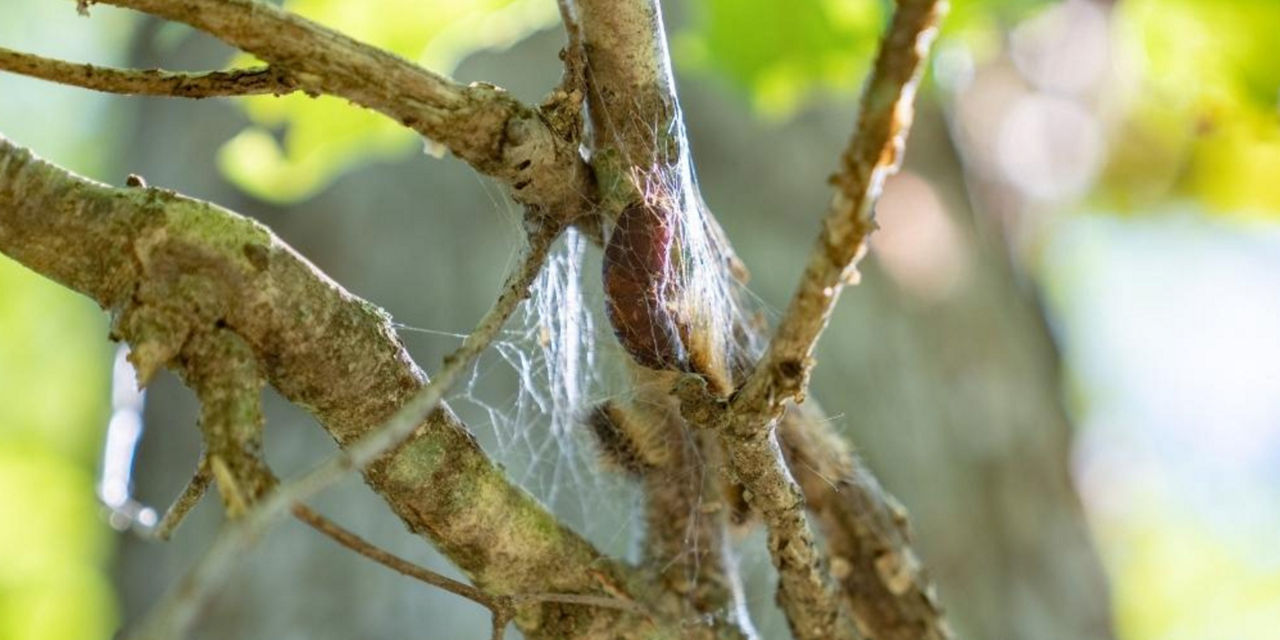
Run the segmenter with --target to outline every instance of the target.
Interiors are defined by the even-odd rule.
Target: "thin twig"
[[[295,72],[307,87],[351,99],[358,104],[377,109],[404,110],[414,103],[403,99],[413,97],[417,104],[432,109],[449,110],[467,103],[466,87],[443,76],[433,73],[391,53],[361,42],[268,3],[255,0],[102,0],[101,4],[108,4],[140,11],[166,19],[186,23],[264,60]],[[373,73],[390,74],[384,78],[363,77]],[[404,104],[391,104],[398,99]]]
[[[421,389],[384,424],[368,432],[344,449],[299,478],[281,485],[262,499],[240,520],[229,524],[191,570],[139,624],[132,637],[158,640],[180,637],[198,609],[227,579],[236,562],[296,504],[307,500],[352,472],[361,469],[408,438],[438,405],[446,391],[462,376],[475,358],[488,347],[519,303],[527,297],[529,288],[539,272],[559,229],[552,224],[534,225],[521,258],[508,278],[498,299],[459,348],[446,357],[438,375]]]
[[[620,3],[603,0],[575,0],[589,59],[589,99],[596,146],[597,172],[601,175],[625,175],[648,170],[654,163],[667,165],[669,171],[689,171],[687,142],[684,138],[663,28],[660,4],[655,0]],[[756,509],[765,513],[770,532],[769,547],[774,565],[779,570],[778,600],[798,640],[851,640],[857,634],[821,561],[803,512],[803,501],[773,440],[736,441],[718,429],[717,436],[725,457]],[[659,534],[672,518],[671,514],[651,513],[650,530]],[[627,203],[639,194],[604,193],[601,200]],[[665,178],[677,184],[693,184],[691,175]],[[706,423],[686,411],[687,423],[703,427]],[[707,354],[706,363],[722,362],[726,359]],[[699,199],[697,193],[684,194],[691,202]],[[728,605],[732,596],[722,599],[721,606]]]
[[[161,18],[188,24],[287,72],[306,92],[340,97],[362,107],[378,111],[444,147],[482,173],[497,178],[509,186],[513,199],[568,221],[584,210],[582,194],[594,190],[589,170],[578,153],[577,140],[568,141],[541,119],[538,110],[521,102],[497,87],[482,82],[465,85],[423,68],[394,54],[260,0],[99,0],[103,3],[141,11]]]
[[[586,98],[586,66],[587,62],[580,25],[569,0],[557,0],[559,10],[566,33],[567,43],[563,52],[564,72],[559,88],[568,98],[566,108],[572,109],[572,115],[576,118],[573,123],[577,127],[573,132],[576,137],[580,138],[583,132],[582,105]]]
[[[832,179],[836,191],[801,280],[766,352],[733,400],[731,408],[736,417],[734,429],[740,433],[760,432],[779,418],[786,401],[802,396],[813,361],[811,355],[844,285],[857,282],[857,262],[865,252],[867,238],[876,227],[873,212],[885,180],[899,168],[912,116],[916,86],[947,3],[943,0],[900,0],[863,93],[855,133],[840,159],[840,169]]]
[[[207,72],[177,72],[155,69],[123,69],[75,63],[12,50],[0,46],[0,70],[68,85],[116,94],[202,98],[222,96],[285,95],[298,89],[296,81],[286,73],[270,66]]]
[[[576,594],[552,594],[494,595],[416,564],[378,547],[301,503],[295,503],[290,510],[296,518],[345,547],[398,573],[473,601],[491,610],[493,625],[493,638],[501,638],[506,626],[514,617],[517,606],[542,602],[553,602],[622,610],[646,616],[646,611],[636,603],[614,598]]]
[[[833,574],[843,587],[842,592],[861,627],[871,631],[874,640],[947,640],[954,637],[931,581],[911,545],[911,537],[906,511],[879,483],[838,434],[826,428],[822,412],[809,403],[789,409],[780,422],[779,438],[809,507],[824,534],[824,540]]]
[[[473,601],[496,612],[505,605],[496,598],[475,587],[448,577],[415,564],[380,548],[341,526],[302,503],[296,503],[290,508],[294,517],[343,546],[398,573]]]
[[[195,507],[206,492],[212,479],[206,459],[202,457],[192,477],[180,495],[176,498],[155,528],[154,535],[158,540],[168,540],[190,511]]]
[[[637,602],[609,597],[567,593],[535,593],[504,596],[492,595],[475,587],[422,567],[382,549],[367,541],[303,504],[297,502],[291,509],[292,514],[301,521],[346,547],[405,576],[413,578],[471,600],[493,610],[505,607],[504,600],[513,606],[544,602],[550,602],[613,609],[643,615],[649,615],[648,611]]]
[[[730,402],[719,426],[734,466],[752,496],[750,501],[769,524],[771,549],[784,544],[785,556],[775,552],[775,562],[789,562],[798,572],[785,572],[779,564],[781,584],[804,578],[822,557],[804,516],[801,488],[786,469],[773,427],[791,399],[803,399],[813,361],[811,354],[844,285],[857,282],[857,262],[865,252],[868,235],[875,229],[874,206],[884,182],[900,165],[913,111],[914,91],[946,5],[945,0],[900,0],[863,93],[856,130],[832,182],[837,188],[801,281],[766,352]],[[859,557],[832,557],[829,562],[842,562],[840,592],[862,630],[875,639],[946,638],[951,635],[898,528],[875,522],[883,548],[863,549]],[[885,512],[884,495],[869,477],[846,483],[850,495],[844,500],[821,503],[829,537],[839,533],[856,536],[842,528],[863,526]],[[848,498],[868,499],[868,504],[849,503]],[[842,547],[843,556],[857,555]],[[879,585],[869,594],[866,584]]]
[[[582,49],[581,28],[573,9],[572,4],[569,0],[557,0],[558,7],[562,22],[566,31],[568,42],[567,49],[572,52],[582,53]]]
[[[206,449],[205,456],[192,481],[195,491],[183,492],[189,500],[177,504],[194,504],[211,474],[216,478],[228,513],[233,518],[243,513],[250,502],[275,482],[258,455],[264,419],[261,397],[265,382],[253,351],[239,335],[224,327],[216,327],[189,337],[182,354],[188,365],[181,370],[184,380],[196,393],[201,402],[199,423]],[[183,580],[180,588],[169,592],[140,626],[147,638],[181,638],[206,604],[207,586],[194,577],[210,574],[209,567],[199,565]],[[231,567],[221,566],[211,573],[225,575]],[[225,535],[237,529],[233,526],[223,531]]]

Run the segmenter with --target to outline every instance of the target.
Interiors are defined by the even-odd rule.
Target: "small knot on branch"
[[[810,357],[784,359],[777,362],[773,370],[773,378],[778,401],[789,398],[799,404],[804,402],[806,390],[808,386],[810,372],[815,363],[814,359]]]
[[[671,391],[680,401],[680,411],[683,418],[694,428],[720,429],[728,416],[728,404],[726,399],[718,397],[711,393],[706,379],[696,374],[681,375]]]
[[[180,353],[190,334],[190,327],[184,315],[171,308],[149,305],[135,301],[116,315],[112,334],[116,337],[122,337],[130,343],[129,361],[135,368],[139,388],[145,388],[159,370],[169,365]]]

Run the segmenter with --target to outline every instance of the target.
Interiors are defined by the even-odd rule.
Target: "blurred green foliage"
[[[116,597],[107,571],[115,539],[95,499],[94,476],[107,417],[109,355],[104,314],[91,301],[0,256],[0,640],[89,640],[110,638],[118,620]],[[119,171],[112,163],[112,150],[120,128],[109,107],[118,98],[22,77],[0,73],[0,132],[51,160],[100,179]],[[79,19],[71,2],[41,0],[4,0],[0,5],[0,42],[7,47],[70,59],[125,65],[136,15],[109,7],[94,7],[94,20]]]
[[[861,85],[882,32],[892,12],[893,3],[885,0],[798,0],[777,3],[769,0],[701,0],[691,3],[692,24],[676,38],[677,62],[689,68],[717,75],[748,96],[755,108],[767,118],[789,117],[808,102],[832,94],[848,100]],[[943,28],[944,37],[961,39],[974,48],[988,52],[997,46],[1005,28],[1048,0],[971,0],[954,2]]]
[[[1248,216],[1276,216],[1280,209],[1280,119],[1280,58],[1274,38],[1280,19],[1280,3],[1273,0],[1126,0],[1115,3],[1112,39],[1118,68],[1102,90],[1119,101],[1120,122],[1109,123],[1109,157],[1096,193],[1107,207],[1129,212],[1145,211],[1169,199],[1193,199],[1209,211]],[[814,99],[832,92],[848,100],[861,84],[891,3],[874,0],[799,0],[782,4],[763,0],[704,0],[694,3],[692,25],[676,42],[680,62],[730,81],[765,117],[784,118]],[[1044,0],[955,0],[943,30],[943,39],[964,46],[980,65],[999,53],[1008,28],[1051,3]]]
[[[227,176],[245,191],[265,200],[279,202],[297,201],[315,193],[346,169],[359,164],[401,154],[413,147],[417,135],[378,113],[353,107],[340,99],[295,94],[284,98],[262,97],[242,101],[253,123],[227,142],[219,153],[219,165]],[[509,47],[539,29],[555,24],[559,17],[553,0],[379,0],[375,2],[352,2],[344,0],[287,0],[283,7],[414,61],[437,73],[449,74],[463,58],[480,51]]]
[[[1142,508],[1097,526],[1105,541],[1114,593],[1117,634],[1123,639],[1220,640],[1274,639],[1280,617],[1280,573],[1231,543],[1201,520],[1175,505],[1177,501],[1166,493],[1167,487],[1153,487]]]
[[[1118,5],[1115,38],[1134,68],[1121,78],[1120,98],[1126,106],[1124,118],[1113,130],[1111,158],[1102,182],[1102,195],[1125,211],[1140,210],[1170,196],[1196,199],[1210,210],[1237,215],[1275,217],[1280,209],[1280,107],[1280,44],[1275,39],[1280,20],[1280,3],[1273,0],[1127,0]]]
[[[94,503],[91,471],[105,421],[106,375],[103,314],[80,297],[0,257],[0,604],[0,639],[104,638],[116,622],[113,596],[104,572],[112,538]],[[1276,100],[1280,95],[1280,0],[1122,0],[1113,5],[1112,41],[1126,62],[1107,89],[1120,106],[1118,122],[1108,123],[1109,158],[1095,196],[1123,211],[1146,211],[1168,198],[1190,198],[1210,210],[1275,217],[1280,207],[1280,131]],[[882,0],[690,0],[688,26],[673,38],[678,64],[734,86],[766,118],[788,118],[813,101],[833,95],[848,101],[860,85],[891,4]],[[1239,637],[1270,637],[1280,586],[1276,573],[1256,566],[1181,514],[1154,509],[1100,528],[1115,580],[1118,620],[1125,639],[1167,638],[1198,626],[1233,621]],[[221,168],[241,189],[269,201],[296,201],[310,196],[350,167],[405,153],[418,143],[414,135],[381,115],[333,99],[298,96],[241,100],[252,123],[221,148]],[[557,21],[552,0],[286,0],[286,8],[412,59],[439,73],[449,73],[469,54],[506,47]],[[6,77],[0,104],[0,121],[22,123],[9,133],[66,165],[106,166],[101,135],[110,129],[86,92]],[[69,2],[5,0],[0,30],[7,46],[105,63],[122,63],[130,24],[107,7],[94,7],[94,21],[78,21],[74,27],[112,42],[114,57],[26,45],[39,41],[88,48],[89,37],[39,25],[57,24],[45,14],[70,13]],[[943,37],[968,48],[979,63],[999,54],[1007,28],[1051,3],[1047,0],[955,0]],[[1207,598],[1205,584],[1218,592]]]
[[[1095,195],[1113,209],[1142,212],[1168,199],[1191,198],[1211,210],[1247,215],[1270,215],[1280,209],[1280,137],[1276,104],[1280,82],[1280,55],[1276,55],[1272,32],[1280,20],[1280,2],[1269,0],[1128,0],[1114,4],[1113,40],[1118,66],[1104,90],[1120,111],[1108,125],[1108,158]],[[674,38],[674,49],[681,66],[720,78],[744,94],[763,116],[781,120],[824,95],[850,99],[861,83],[892,4],[883,0],[698,0],[689,6],[688,26]],[[303,200],[351,166],[403,153],[414,145],[414,135],[386,118],[333,99],[296,95],[280,99],[265,97],[243,101],[252,122],[220,150],[220,166],[236,184],[259,198],[280,202]],[[557,20],[552,0],[477,0],[472,2],[393,0],[359,4],[334,0],[288,0],[286,7],[447,74],[471,53],[506,47]],[[1005,32],[1020,20],[1051,4],[1045,0],[971,0],[954,2],[942,38],[966,46],[979,64],[1000,53]]]
[[[102,313],[90,301],[0,256],[0,405],[0,544],[0,639],[48,640],[107,638],[115,624],[115,597],[105,571],[113,537],[95,501],[93,469],[106,419],[107,376],[106,329]]]
[[[693,25],[676,40],[677,59],[695,69],[717,73],[747,92],[756,108],[766,116],[781,117],[793,113],[800,104],[821,90],[849,90],[857,87],[887,15],[886,2],[864,0],[801,0],[793,2],[775,2],[768,0],[707,0],[693,4]]]

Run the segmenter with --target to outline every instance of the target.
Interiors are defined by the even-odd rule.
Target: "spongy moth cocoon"
[[[677,292],[670,261],[673,229],[670,211],[663,207],[634,202],[621,212],[606,246],[603,262],[603,277],[608,318],[620,343],[636,362],[648,368],[660,370],[683,370],[686,366],[686,356],[677,316],[672,313],[671,302]]]

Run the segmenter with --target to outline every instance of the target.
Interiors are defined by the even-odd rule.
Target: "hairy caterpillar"
[[[670,444],[664,429],[664,416],[634,407],[628,407],[613,401],[606,401],[592,408],[584,420],[594,435],[603,461],[635,476],[640,476],[671,464]]]

